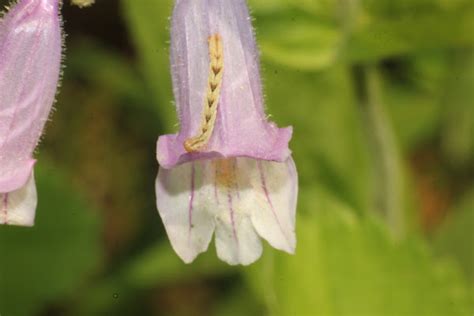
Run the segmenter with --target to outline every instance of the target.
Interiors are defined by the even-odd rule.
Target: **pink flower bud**
[[[30,226],[33,225],[36,205],[36,192],[33,176],[33,167],[35,163],[33,152],[39,140],[53,104],[59,80],[62,45],[61,25],[58,9],[58,0],[19,0],[17,4],[12,7],[0,23],[0,223]]]

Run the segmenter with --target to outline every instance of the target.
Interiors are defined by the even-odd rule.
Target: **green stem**
[[[376,66],[362,65],[355,65],[353,69],[354,84],[355,84],[359,107],[366,127],[367,138],[374,164],[374,187],[376,191],[374,194],[374,210],[378,211],[391,229],[394,235],[398,237],[402,236],[404,232],[404,220],[402,204],[402,170],[394,134],[384,109],[382,102],[382,91]]]

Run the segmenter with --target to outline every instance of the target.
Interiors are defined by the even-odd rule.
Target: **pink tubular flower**
[[[54,100],[60,73],[62,39],[58,9],[58,0],[19,0],[17,4],[13,6],[0,22],[0,224],[6,224],[28,226],[33,226],[37,199],[33,171],[35,160],[32,155],[40,137]]]
[[[215,231],[217,253],[220,258],[230,264],[250,264],[260,257],[262,250],[260,237],[268,241],[273,247],[290,253],[294,252],[296,241],[294,229],[297,192],[297,173],[288,145],[292,132],[291,128],[281,129],[267,120],[264,111],[257,49],[245,0],[176,0],[172,21],[171,58],[174,91],[181,127],[179,134],[160,136],[157,146],[157,159],[161,166],[156,183],[157,206],[174,250],[187,263],[192,262],[199,253],[206,251]]]

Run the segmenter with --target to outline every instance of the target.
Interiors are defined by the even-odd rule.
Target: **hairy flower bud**
[[[20,0],[9,11],[0,22],[0,223],[7,224],[29,226],[33,225],[36,205],[36,191],[33,176],[33,167],[35,163],[33,152],[39,140],[53,104],[60,74],[60,69],[62,42],[58,0]]]

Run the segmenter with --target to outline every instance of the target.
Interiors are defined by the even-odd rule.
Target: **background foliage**
[[[266,248],[262,260],[248,268],[230,267],[218,261],[212,249],[191,265],[184,265],[172,251],[154,205],[154,179],[158,168],[154,154],[157,135],[177,130],[171,87],[168,57],[170,0],[98,0],[94,6],[83,10],[64,4],[63,9],[67,38],[66,67],[56,112],[39,149],[38,187],[40,196],[37,223],[34,229],[0,227],[0,312],[2,316],[31,315],[386,315],[473,315],[474,257],[474,2],[470,0],[249,0],[261,52],[267,111],[280,126],[293,125],[296,133],[291,144],[300,175],[300,191],[297,222],[298,246],[295,257]]]

